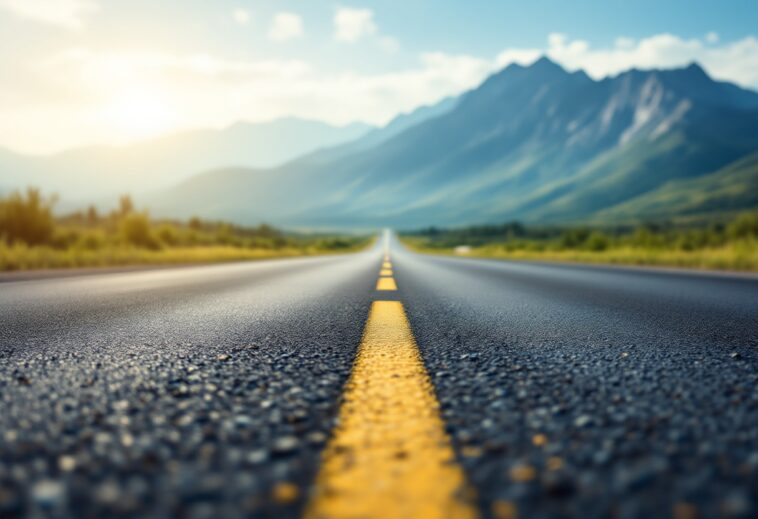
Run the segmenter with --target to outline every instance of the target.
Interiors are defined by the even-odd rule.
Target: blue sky
[[[570,69],[583,68],[596,79],[634,67],[674,67],[698,60],[712,76],[758,89],[758,1],[580,1],[388,0],[336,2],[269,0],[188,0],[161,2],[154,0],[0,0],[0,112],[0,146],[28,152],[45,152],[92,143],[120,143],[187,128],[224,126],[238,120],[260,121],[291,114],[341,124],[357,120],[381,125],[397,114],[473,87],[489,74],[511,62],[528,63],[543,53]]]

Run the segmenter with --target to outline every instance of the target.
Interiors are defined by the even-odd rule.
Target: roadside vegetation
[[[256,227],[243,227],[225,222],[208,221],[195,218],[185,221],[152,219],[147,211],[138,210],[129,195],[121,197],[117,208],[102,214],[94,206],[66,215],[56,216],[54,212],[56,197],[45,197],[35,188],[22,193],[17,192],[0,199],[0,271],[53,268],[195,263],[271,258],[354,251],[367,245],[368,237],[309,235],[286,233],[264,224]]]
[[[591,227],[532,227],[513,222],[500,225],[480,226],[456,229],[443,229],[431,228],[402,234],[402,240],[413,249],[424,252],[493,258],[664,266],[711,269],[758,271],[758,211],[739,213],[726,222],[685,226],[663,223],[651,223],[634,226],[609,228]]]

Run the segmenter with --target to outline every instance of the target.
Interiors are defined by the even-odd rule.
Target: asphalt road
[[[375,286],[382,259],[381,247],[353,255],[0,282],[0,516],[298,516],[306,502],[339,408],[372,301],[401,300],[435,390],[445,425],[482,515],[500,517],[755,517],[758,513],[758,277],[505,262],[424,256],[405,251],[393,241],[390,249],[397,292],[376,292]]]

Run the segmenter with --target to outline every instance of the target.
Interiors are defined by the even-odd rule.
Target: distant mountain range
[[[354,140],[367,134],[373,127],[357,123],[342,127],[335,127],[322,122],[291,118],[284,118],[268,122],[258,123],[241,122],[220,130],[201,130],[184,132],[125,146],[99,146],[80,148],[46,156],[28,156],[0,149],[0,190],[36,185],[48,192],[55,191],[65,200],[94,199],[125,192],[136,194],[165,189],[200,172],[217,168],[234,166],[257,167],[274,167],[294,158],[321,148],[330,147]]]
[[[193,215],[252,223],[265,222],[300,228],[345,228],[447,226],[519,220],[529,223],[628,222],[652,219],[706,218],[758,206],[758,93],[712,79],[696,64],[672,70],[633,70],[597,81],[580,71],[569,72],[544,57],[529,66],[510,65],[465,94],[400,116],[385,127],[369,131],[361,138],[315,151],[273,168],[251,167],[242,160],[186,178],[175,186],[139,199],[158,214],[182,217]],[[214,141],[218,160],[224,160],[224,135],[203,136],[194,141],[198,147],[207,146],[205,139]],[[239,148],[259,149],[269,134],[239,139]],[[178,164],[174,170],[177,177],[203,168],[199,160]],[[275,142],[285,141],[290,134],[285,130]]]
[[[298,227],[369,227],[385,225],[403,228],[431,225],[457,225],[518,219],[527,222],[616,222],[663,218],[706,217],[715,213],[758,207],[758,93],[712,79],[696,64],[673,70],[632,70],[597,82],[581,71],[570,73],[544,57],[527,67],[512,65],[490,77],[477,88],[424,113],[394,133],[390,125],[350,144],[309,155],[270,170],[243,168],[221,169],[196,176],[151,201],[161,213],[183,215],[197,214],[246,222],[266,221]]]

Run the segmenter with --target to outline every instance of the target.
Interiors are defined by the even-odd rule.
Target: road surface
[[[758,512],[758,283],[757,277],[508,262],[425,256],[406,251],[394,239],[367,252],[348,255],[91,275],[0,283],[0,516],[58,516],[105,515],[219,517],[239,515],[345,517],[375,497],[370,514],[386,517],[412,511],[440,517],[755,517]]]

